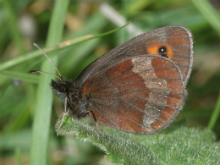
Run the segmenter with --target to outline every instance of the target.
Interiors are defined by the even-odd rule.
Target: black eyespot
[[[158,53],[162,56],[167,57],[167,48],[165,46],[161,46],[158,50]]]

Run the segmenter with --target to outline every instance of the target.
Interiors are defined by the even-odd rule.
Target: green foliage
[[[30,160],[30,164],[33,165],[44,165],[48,164],[47,155],[48,150],[49,136],[50,122],[52,110],[52,91],[48,87],[47,83],[48,85],[52,79],[46,75],[41,74],[39,84],[37,91],[36,104],[34,119],[33,124],[31,151]],[[64,28],[64,22],[66,11],[68,6],[69,0],[61,1],[63,0],[57,0],[55,4],[51,19],[50,21],[49,32],[46,43],[46,46],[50,46],[58,43],[61,42],[63,30]],[[47,72],[53,73],[55,72],[55,68],[49,63],[44,62],[41,69]],[[52,59],[56,64],[57,60],[57,57]]]
[[[56,125],[56,130],[58,135],[69,135],[80,140],[89,142],[96,146],[105,151],[109,159],[113,162],[117,163],[141,165],[146,164],[156,164],[154,165],[165,164],[173,165],[180,164],[194,165],[209,164],[220,164],[220,144],[215,142],[215,138],[212,132],[208,129],[202,130],[191,128],[189,128],[182,124],[178,124],[170,126],[169,128],[159,133],[151,135],[139,135],[127,133],[105,127],[94,127],[84,123],[78,120],[73,120],[69,115],[65,115],[63,122],[59,120]]]
[[[220,114],[220,92],[219,90],[219,94],[216,105],[211,118],[209,123],[208,128],[213,129],[213,128],[215,125]]]
[[[21,150],[17,148],[15,151],[17,160],[17,165],[22,165],[23,163],[22,164],[22,159],[20,151]]]
[[[143,162],[147,164],[219,164],[219,144],[215,142],[213,134],[207,129],[194,129],[190,127],[201,128],[211,128],[216,135],[218,142],[220,137],[220,125],[219,121],[220,105],[219,89],[220,75],[220,67],[219,63],[220,57],[219,45],[220,23],[218,9],[218,0],[213,0],[212,5],[206,0],[165,0],[161,1],[149,0],[135,0],[105,1],[109,6],[127,20],[132,20],[132,24],[141,30],[146,31],[168,25],[179,25],[187,27],[192,31],[195,42],[195,58],[193,66],[193,72],[187,86],[188,96],[184,108],[179,115],[185,118],[190,128],[177,124],[169,127],[165,130],[154,135],[137,135],[125,133],[107,128],[103,129],[99,127],[95,128],[84,124],[79,121],[72,122],[67,116],[61,130],[56,130],[61,134],[70,134],[74,136],[66,136],[56,137],[54,126],[57,119],[63,112],[63,103],[58,99],[52,102],[52,96],[49,83],[53,77],[26,74],[31,70],[49,71],[52,66],[48,63],[41,68],[42,64],[45,59],[40,51],[33,47],[31,43],[35,42],[42,46],[45,51],[57,64],[63,76],[68,79],[73,79],[89,64],[100,56],[123,42],[133,35],[127,33],[125,29],[119,30],[114,22],[106,17],[106,12],[102,13],[99,8],[102,4],[96,3],[97,1],[72,1],[60,0],[37,1],[23,0],[16,1],[12,0],[1,0],[0,5],[0,125],[0,164],[11,164],[12,159],[18,164],[30,164],[30,158],[35,164],[64,165],[75,164],[79,165],[88,164],[94,165],[101,164],[107,164],[102,152],[91,144],[96,145],[107,153],[110,160],[114,162],[120,162],[130,164],[137,164]],[[31,25],[30,20],[33,20],[31,29],[36,29],[36,33],[32,31],[32,35],[28,36],[24,25]],[[27,22],[17,27],[25,17]],[[106,36],[106,31],[117,32]],[[80,142],[85,140],[91,143]],[[81,139],[76,142],[76,138]],[[54,59],[59,58],[58,62]]]
[[[192,1],[199,11],[200,10],[203,15],[213,28],[213,30],[214,28],[220,37],[220,19],[219,15],[217,11],[213,10],[213,8],[210,3],[206,0],[196,1],[198,0],[192,0]]]

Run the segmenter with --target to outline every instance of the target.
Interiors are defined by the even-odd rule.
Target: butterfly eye
[[[161,46],[158,50],[158,53],[162,56],[167,57],[167,48],[165,46]]]

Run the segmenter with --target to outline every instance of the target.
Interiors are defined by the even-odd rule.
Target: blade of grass
[[[102,37],[106,35],[108,35],[117,31],[123,28],[129,24],[131,22],[129,22],[124,25],[120,27],[105,33],[99,34],[94,36],[90,35],[88,35],[74,39],[65,41],[59,44],[54,44],[54,45],[49,47],[43,48],[46,53],[50,56],[51,55],[47,53],[52,53],[52,52],[64,49],[77,44],[90,40]],[[42,56],[42,52],[37,50],[30,53],[28,53],[20,57],[12,59],[8,61],[1,64],[0,67],[0,71],[21,63],[34,58],[39,57],[37,56]],[[59,54],[57,54],[53,56],[57,56]]]
[[[100,39],[95,40],[89,41],[81,45],[79,45],[72,50],[70,54],[69,52],[68,55],[70,58],[64,58],[67,60],[64,63],[66,64],[62,66],[60,66],[61,71],[63,69],[65,69],[64,73],[69,72],[71,67],[71,73],[72,75],[76,75],[79,74],[80,70],[78,69],[82,64],[85,59],[87,56],[91,51],[92,50],[99,46],[100,42]],[[77,55],[77,56],[75,55],[76,53]],[[69,56],[72,55],[71,57]]]
[[[41,73],[40,80],[37,95],[36,106],[34,118],[32,134],[32,142],[31,147],[30,164],[33,165],[46,165],[48,161],[47,162],[48,154],[48,149],[49,133],[51,114],[52,96],[52,92],[48,85],[52,79],[46,75],[42,74]],[[62,38],[62,32],[63,34],[65,16],[69,1],[70,0],[56,0],[54,5],[51,21],[50,20],[49,32],[46,43],[46,46],[50,46],[56,44],[60,42]],[[54,67],[49,63],[44,62],[41,69],[47,72],[54,73],[55,71]],[[53,58],[54,63],[56,64],[57,59]]]
[[[127,3],[127,13],[131,16],[133,16],[138,13],[143,9],[150,5],[150,4],[154,2],[151,0],[140,0],[138,1],[129,1],[129,3]]]
[[[16,23],[17,21],[15,20],[17,20],[14,12],[10,3],[12,1],[4,0],[2,2],[7,12],[8,18],[8,26],[11,32],[11,34],[13,41],[16,45],[19,50],[20,54],[24,53],[24,47],[21,35],[19,31],[18,27]]]
[[[64,77],[71,74],[72,78],[78,74],[83,69],[89,64],[97,58],[98,56],[90,52],[92,52],[98,49],[96,48],[100,46],[100,41],[106,39],[104,38],[96,38],[98,39],[88,41],[83,43],[76,46],[73,46],[67,49],[62,51],[61,54],[64,58],[60,59],[60,64],[65,63],[65,65],[59,65],[59,67],[62,73],[65,73]],[[89,17],[91,18],[87,19],[84,25],[81,29],[74,33],[66,33],[64,37],[68,39],[74,38],[77,37],[82,36],[91,32],[92,30],[93,34],[99,34],[107,25],[108,27],[109,21],[99,12]],[[85,65],[85,58],[86,56],[86,60],[91,57],[89,56],[97,56],[92,61],[88,61],[87,65]]]
[[[22,165],[23,164],[22,161],[21,152],[19,148],[16,148],[15,151],[17,161],[17,165]]]
[[[219,90],[219,94],[215,108],[213,112],[210,120],[208,126],[208,128],[213,129],[216,123],[220,113],[220,92]]]
[[[192,1],[195,6],[201,13],[206,19],[213,28],[218,34],[220,37],[220,16],[213,8],[210,3],[206,0],[192,0]]]
[[[1,71],[0,73],[0,77],[4,77],[9,79],[13,79],[18,78],[16,79],[22,80],[26,82],[34,83],[38,83],[39,81],[39,76],[35,75],[32,74],[32,75],[20,72],[14,71],[10,71],[4,70],[6,71]]]
[[[42,56],[42,52],[38,50],[31,52],[16,58],[10,60],[5,62],[0,65],[0,71],[21,63],[21,62],[25,62],[26,61],[37,57]],[[92,36],[82,36],[84,37],[80,37],[72,40],[65,41],[60,44],[54,46],[46,47],[48,48],[43,48],[46,53],[51,53],[55,51],[61,50],[67,47],[71,47],[69,46],[76,44],[85,40],[85,38],[90,37]]]
[[[102,3],[100,6],[100,10],[102,14],[117,26],[121,26],[126,23],[126,21],[125,17],[118,12],[108,4],[106,3]],[[126,27],[126,29],[128,33],[134,35],[132,36],[136,36],[142,33],[143,33],[143,31],[136,27],[134,24],[130,23],[129,26]]]

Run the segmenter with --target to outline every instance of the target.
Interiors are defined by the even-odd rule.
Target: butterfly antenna
[[[59,75],[59,76],[49,73],[41,71],[32,71],[29,73],[34,73],[38,72],[39,73],[43,73],[53,75],[57,77],[59,77],[59,78],[62,82],[62,77],[58,69],[54,63],[48,56],[40,47],[38,44],[34,43],[32,44],[39,49],[49,61],[54,67],[55,68]]]
[[[57,77],[60,81],[64,81],[62,79],[62,77],[60,77],[57,75],[47,72],[35,70],[33,70],[29,72],[30,74],[35,73],[41,73],[51,75]]]

